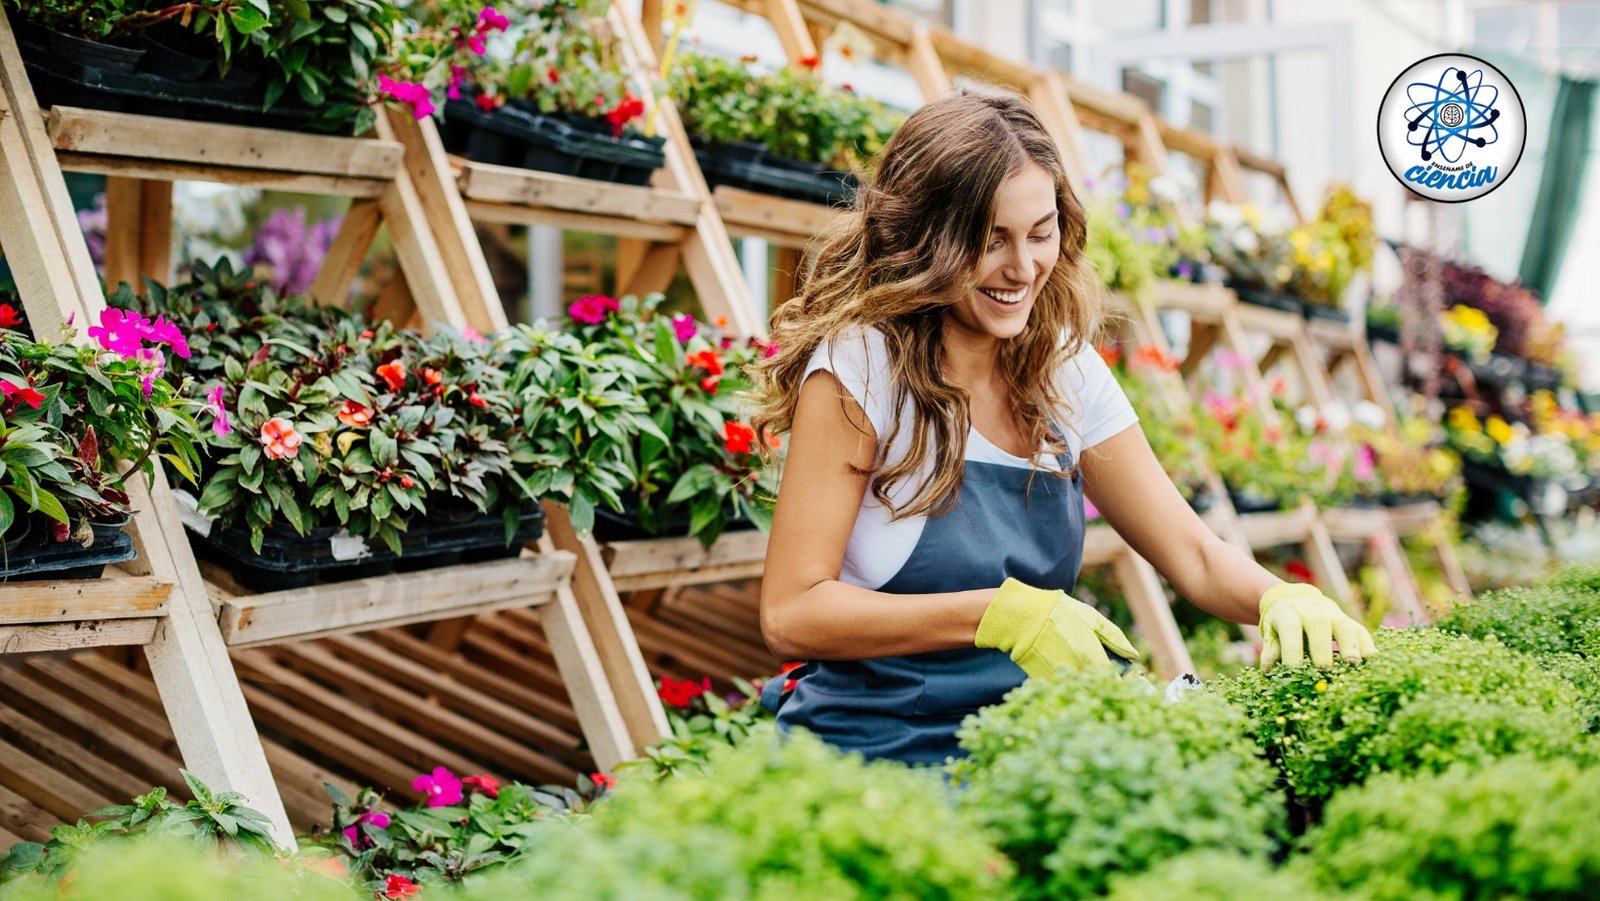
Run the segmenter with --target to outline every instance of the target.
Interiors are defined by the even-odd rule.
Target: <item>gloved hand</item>
[[[1121,630],[1097,611],[1059,590],[1038,589],[1008,578],[987,607],[976,633],[975,646],[1004,650],[1032,679],[1052,676],[1062,667],[1075,671],[1111,665],[1106,649],[1130,661],[1138,661],[1138,654]]]
[[[1298,666],[1303,662],[1307,645],[1313,662],[1320,669],[1331,668],[1333,661],[1332,640],[1337,639],[1341,656],[1350,661],[1359,661],[1376,653],[1374,641],[1367,629],[1346,615],[1338,605],[1315,587],[1304,583],[1282,583],[1268,590],[1260,600],[1260,629],[1263,640],[1263,651],[1260,663],[1262,670],[1268,670],[1281,659],[1285,665]]]

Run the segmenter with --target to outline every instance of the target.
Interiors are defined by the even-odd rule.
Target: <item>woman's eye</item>
[[[1054,240],[1055,236],[1053,232],[1031,236],[1031,240],[1037,243],[1045,243]]]

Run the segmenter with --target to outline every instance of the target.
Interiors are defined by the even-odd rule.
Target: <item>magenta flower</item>
[[[461,99],[461,88],[466,79],[467,71],[464,67],[452,64],[450,68],[451,74],[447,90],[447,99],[456,100]]]
[[[380,75],[378,80],[381,91],[399,101],[412,107],[414,118],[420,120],[432,115],[435,110],[430,90],[422,83],[402,82]]]
[[[620,304],[616,299],[603,295],[587,295],[570,305],[568,309],[569,316],[576,321],[591,324],[597,324],[605,320],[610,313],[620,309]]]
[[[492,5],[480,11],[477,22],[477,27],[480,32],[503,31],[507,30],[510,24],[508,17],[498,12]]]
[[[373,846],[372,840],[363,835],[360,828],[364,824],[369,823],[379,829],[385,829],[390,823],[389,815],[379,810],[370,810],[362,813],[354,824],[344,829],[343,833],[357,852]]]
[[[460,803],[463,798],[463,783],[446,768],[441,766],[435,768],[431,774],[422,774],[414,779],[412,785],[413,789],[424,794],[429,807],[451,806]]]
[[[1100,514],[1098,510],[1092,502],[1086,496],[1084,499],[1084,512],[1086,521],[1091,521],[1099,518]]]
[[[672,322],[679,343],[686,343],[697,334],[698,330],[696,323],[693,317],[686,314],[681,314],[673,317]]]
[[[475,54],[481,56],[486,54],[487,48],[487,43],[485,38],[480,34],[474,34],[466,36],[465,41],[468,48]]]
[[[147,398],[153,393],[153,382],[164,374],[164,354],[159,350],[153,347],[139,350],[136,354],[137,359],[148,367],[142,376],[141,381],[143,395]]]
[[[1364,481],[1372,479],[1376,474],[1376,456],[1372,446],[1363,444],[1358,447],[1354,470],[1354,475],[1357,480]]]
[[[219,384],[207,393],[208,408],[214,416],[213,431],[219,437],[224,436],[233,432],[224,402],[224,387]]]
[[[164,344],[172,348],[173,352],[180,357],[188,359],[191,353],[185,336],[177,325],[163,315],[152,321],[145,320],[140,323],[139,332],[144,339],[156,344]]]
[[[133,359],[142,348],[143,327],[147,324],[140,314],[111,307],[101,310],[99,326],[91,326],[87,331],[88,335],[99,343],[102,348],[126,359]]]

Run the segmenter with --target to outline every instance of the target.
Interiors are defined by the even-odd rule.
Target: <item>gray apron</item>
[[[768,680],[762,694],[762,704],[777,711],[779,729],[802,727],[841,749],[860,752],[869,759],[886,758],[913,764],[943,764],[948,757],[962,756],[954,734],[964,717],[996,702],[1026,679],[1025,673],[1001,650],[970,647],[905,656],[845,661],[809,660],[789,692],[782,692],[783,678]],[[1072,592],[1081,563],[1085,524],[1081,472],[1068,479],[1024,468],[968,460],[956,504],[943,515],[929,518],[906,564],[877,591],[893,594],[939,593],[998,588],[1009,576],[1031,586]]]

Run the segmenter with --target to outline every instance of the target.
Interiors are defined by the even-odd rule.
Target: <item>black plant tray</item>
[[[1400,332],[1398,327],[1386,324],[1367,321],[1366,332],[1369,344],[1376,341],[1380,341],[1398,345],[1400,341]]]
[[[707,144],[696,144],[696,154],[709,185],[713,188],[722,185],[785,198],[805,201],[831,206],[848,202],[859,183],[856,175],[817,164],[811,164],[765,155],[752,159],[739,149]]]
[[[414,523],[402,537],[402,555],[395,555],[381,542],[367,542],[368,555],[355,560],[334,557],[332,530],[323,528],[303,537],[289,531],[268,530],[259,553],[252,549],[249,529],[216,524],[208,537],[191,530],[188,535],[197,553],[228,568],[243,587],[260,593],[382,575],[396,570],[409,571],[515,556],[523,545],[537,540],[543,534],[545,517],[541,508],[524,511],[512,543],[505,543],[504,523],[500,516],[479,516],[457,523],[443,521]]]
[[[70,542],[53,543],[32,547],[23,547],[12,552],[4,564],[0,564],[0,580],[11,582],[44,580],[93,579],[102,576],[105,566],[134,560],[137,556],[131,536],[124,532],[118,532],[107,542],[94,544],[88,547]]]
[[[1296,297],[1271,291],[1257,286],[1234,285],[1233,289],[1241,302],[1274,309],[1305,316],[1304,303]]]
[[[1307,302],[1302,302],[1303,315],[1307,319],[1320,319],[1335,322],[1347,326],[1351,320],[1350,313],[1342,308]]]
[[[596,507],[593,535],[598,542],[659,539],[688,536],[691,518],[687,505],[669,514],[661,530],[657,532],[650,532],[641,525],[638,515],[638,505],[624,498],[623,512],[619,513],[604,507]],[[754,529],[756,525],[746,517],[728,518],[724,527],[724,533]]]
[[[453,100],[446,103],[443,139],[446,149],[476,161],[630,185],[647,185],[654,171],[664,165],[664,138],[625,133],[620,139],[612,136],[609,124],[598,120],[564,119],[512,104],[487,114],[469,100]]]
[[[1414,493],[1402,494],[1386,492],[1379,496],[1380,504],[1385,507],[1401,507],[1424,503],[1438,501],[1437,497],[1431,494]]]
[[[1245,493],[1229,488],[1229,497],[1237,513],[1242,514],[1274,512],[1284,509],[1282,503],[1278,498],[1268,498],[1252,493]]]
[[[181,119],[287,130],[307,130],[319,111],[282,101],[265,111],[263,89],[216,77],[206,80],[180,80],[146,72],[110,72],[59,57],[45,45],[34,42],[32,33],[18,34],[19,44],[38,102],[44,107],[63,105]],[[353,121],[344,134],[353,133]]]

